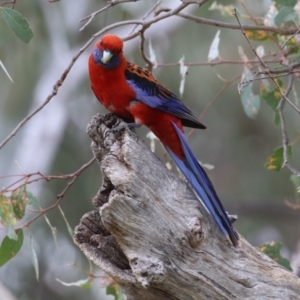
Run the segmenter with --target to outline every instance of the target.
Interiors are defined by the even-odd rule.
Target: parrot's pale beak
[[[109,50],[105,50],[104,49],[103,54],[101,59],[102,63],[107,64],[109,62],[113,55]]]

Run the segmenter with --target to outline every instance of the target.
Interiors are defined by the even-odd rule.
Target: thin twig
[[[268,69],[268,71],[264,70],[260,71],[256,73],[257,75],[266,74],[266,72],[270,73],[271,74],[281,74],[290,72],[290,71],[295,69],[296,68],[300,66],[300,60],[298,60],[290,64],[286,67],[281,69],[276,70],[272,70]],[[266,60],[265,62],[267,62]]]
[[[80,31],[84,30],[91,22],[94,18],[94,17],[98,15],[109,8],[116,5],[121,3],[132,2],[136,2],[139,0],[117,0],[113,1],[110,1],[109,4],[97,11],[92,13],[91,15],[85,17],[78,21],[80,22],[84,21],[88,19],[88,21],[78,30]]]
[[[145,62],[146,62],[147,66],[146,66],[149,71],[152,72],[153,66],[153,64],[150,59],[146,56],[144,46],[145,43],[144,30],[141,30],[140,33],[140,49],[141,55]]]
[[[257,59],[247,60],[246,62],[243,60],[222,60],[224,59],[220,60],[207,62],[194,62],[184,63],[184,65],[189,67],[204,66],[212,66],[228,64],[242,64],[240,65],[249,64],[260,63]],[[179,62],[175,62],[173,63],[157,63],[157,67],[176,67],[180,65],[180,63]],[[280,58],[276,58],[278,59],[273,59],[265,60],[266,63],[282,63],[282,59]]]
[[[106,1],[113,6],[121,3],[132,2],[137,2],[140,0],[109,0],[111,1]]]
[[[288,158],[289,158],[288,152],[289,140],[286,128],[285,118],[284,117],[283,110],[285,102],[285,98],[283,97],[282,97],[278,105],[277,109],[279,114],[281,127],[282,136],[283,154],[283,159],[284,159],[282,167],[286,167],[294,174],[299,177],[300,177],[300,173],[297,169],[290,165]],[[293,82],[293,76],[291,73],[288,80],[288,84],[286,90],[285,95],[287,98],[292,88]]]
[[[204,116],[210,107],[211,107],[224,91],[232,82],[233,81],[229,81],[225,83],[213,98],[206,106],[199,116],[198,119],[201,120]],[[187,135],[187,139],[188,138],[192,135],[195,130],[194,128],[192,129],[191,129]]]
[[[300,32],[300,27],[294,34],[285,41],[281,47],[282,51],[283,50],[287,43],[293,38]]]
[[[242,32],[248,42],[248,43],[255,55],[258,59],[262,66],[266,69],[268,69],[268,67],[262,59],[257,53],[254,47],[248,38],[245,32],[244,27],[241,23],[237,15],[237,12],[235,8],[234,10],[234,15],[237,20],[237,21],[239,25],[239,30],[240,28]]]
[[[217,21],[195,16],[185,13],[179,12],[181,13],[176,14],[177,16],[190,20],[197,22],[195,23],[210,25],[219,27],[232,29],[239,30],[240,28],[238,25],[225,22]],[[292,35],[296,33],[299,29],[298,28],[288,29],[283,29],[276,27],[269,26],[255,25],[245,25],[243,26],[244,30],[260,30],[262,31],[275,33],[279,35]]]
[[[278,83],[272,75],[268,67],[262,59],[257,53],[254,47],[249,39],[246,34],[244,28],[241,23],[237,14],[237,12],[238,11],[234,10],[234,15],[237,20],[239,27],[246,39],[249,45],[256,56],[265,70],[262,71],[265,71],[267,75],[268,74],[275,85],[278,89],[282,97],[300,114],[300,111],[298,107],[291,101],[288,98],[282,90]]]
[[[159,0],[142,18],[141,20],[146,20],[144,19],[148,18],[149,15],[161,4],[162,0]],[[129,33],[130,34],[134,32],[136,30],[137,26],[136,24]]]
[[[144,22],[140,21],[142,26],[142,28],[149,27],[153,24],[154,24],[162,20],[167,18],[178,14],[178,13],[189,5],[188,3],[183,3],[173,9],[169,9],[163,14],[158,15],[149,20],[146,21],[146,19]],[[139,35],[139,31],[137,31],[130,34],[128,35],[122,40],[126,41],[131,39]]]
[[[76,176],[70,181],[61,193],[57,195],[57,200],[54,204],[50,206],[45,209],[42,209],[41,212],[34,217],[30,220],[23,224],[21,227],[22,228],[28,227],[29,225],[47,212],[55,208],[59,205],[65,194],[68,190],[74,183],[78,177],[79,176]]]
[[[247,7],[244,2],[244,0],[239,0],[239,2],[243,7],[244,9],[248,14],[251,20],[257,25],[259,25],[259,19],[255,18],[251,13]],[[278,48],[281,51],[282,50],[279,43],[277,38],[273,38],[275,37],[271,35],[269,37],[274,43]]]
[[[26,184],[28,184],[42,180],[48,181],[56,179],[61,179],[65,180],[70,179],[81,174],[81,173],[91,165],[93,164],[96,159],[95,160],[95,157],[90,160],[90,161],[83,165],[77,170],[74,172],[69,174],[57,175],[43,175],[42,173],[38,172],[28,174],[18,175],[14,175],[17,176],[21,176],[23,177],[19,179],[8,186],[4,188],[0,191],[0,194],[7,193],[7,192],[14,191],[18,189],[24,185],[24,183],[16,187],[14,187],[16,184],[24,180],[26,180]],[[40,177],[36,178],[30,180],[28,179],[35,176],[39,176]]]
[[[188,4],[196,4],[200,7],[201,6],[205,3],[209,1],[210,0],[180,0],[183,2],[181,3]]]
[[[74,173],[73,172],[74,175],[73,179],[69,182],[68,183],[61,193],[57,195],[57,200],[54,204],[50,206],[45,209],[42,209],[41,212],[34,217],[33,218],[22,225],[22,228],[28,227],[29,225],[41,216],[45,214],[47,212],[57,207],[58,206],[65,195],[66,193],[85,169],[87,169],[96,159],[97,158],[93,158],[93,159],[84,165],[78,170]]]
[[[216,94],[213,98],[206,106],[202,112],[198,117],[199,120],[201,120],[207,112],[209,109],[222,94],[232,83],[240,79],[242,75],[242,73],[234,78],[229,80],[226,80],[226,82]],[[188,138],[192,135],[195,130],[196,129],[191,129],[189,133],[187,135]],[[250,66],[249,69],[251,70],[255,68],[257,66]],[[250,62],[248,61],[246,62],[244,62],[244,64]]]
[[[275,75],[263,76],[265,77],[259,76],[258,78],[258,73],[254,73],[252,79],[246,80],[240,83],[239,82],[238,88],[240,94],[242,90],[243,89],[248,85],[253,82],[257,80],[271,79],[272,81],[275,78],[279,78],[291,75],[291,74],[295,74],[300,72],[298,71],[290,71],[292,72],[281,74]],[[266,72],[262,73],[265,74],[265,73]]]
[[[81,31],[83,30],[91,23],[95,16],[101,13],[106,10],[112,6],[112,4],[109,4],[107,5],[101,9],[95,12],[94,12],[90,15],[80,20],[79,22],[81,22],[87,19],[89,20],[78,30]]]
[[[12,8],[13,10],[16,4],[16,0],[12,0],[10,1],[6,1],[0,4],[0,6],[4,6],[8,4],[12,4]]]
[[[238,0],[238,1],[244,9],[245,11],[248,15],[251,20],[257,25],[259,25],[259,21],[253,16],[247,6],[245,5],[244,0]]]

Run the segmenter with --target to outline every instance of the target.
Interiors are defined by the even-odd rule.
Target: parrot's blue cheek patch
[[[98,65],[100,65],[106,68],[107,69],[113,69],[117,68],[120,64],[120,57],[113,55],[109,62],[105,64],[102,62],[103,52],[102,50],[96,48],[93,52],[93,56],[94,62]]]

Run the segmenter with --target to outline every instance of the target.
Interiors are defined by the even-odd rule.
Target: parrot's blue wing
[[[168,89],[164,86],[159,83],[151,73],[147,70],[131,63],[127,63],[127,67],[125,71],[125,75],[127,82],[130,86],[136,93],[136,100],[140,101],[153,108],[161,110],[172,115],[176,116],[181,119],[183,126],[205,129],[206,128],[180,100]]]

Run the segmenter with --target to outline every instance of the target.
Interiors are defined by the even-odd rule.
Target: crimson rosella
[[[162,143],[177,166],[188,180],[198,198],[200,198],[206,208],[212,216],[223,234],[228,236],[236,247],[239,238],[228,217],[211,182],[206,173],[195,157],[190,148],[184,135],[183,126],[204,129],[207,127],[200,123],[188,108],[167,88],[157,81],[155,77],[147,70],[127,61],[123,55],[123,43],[121,39],[114,35],[108,34],[95,44],[95,48],[89,58],[88,64],[91,87],[98,100],[110,111],[121,117],[140,125],[146,125],[156,136]]]

